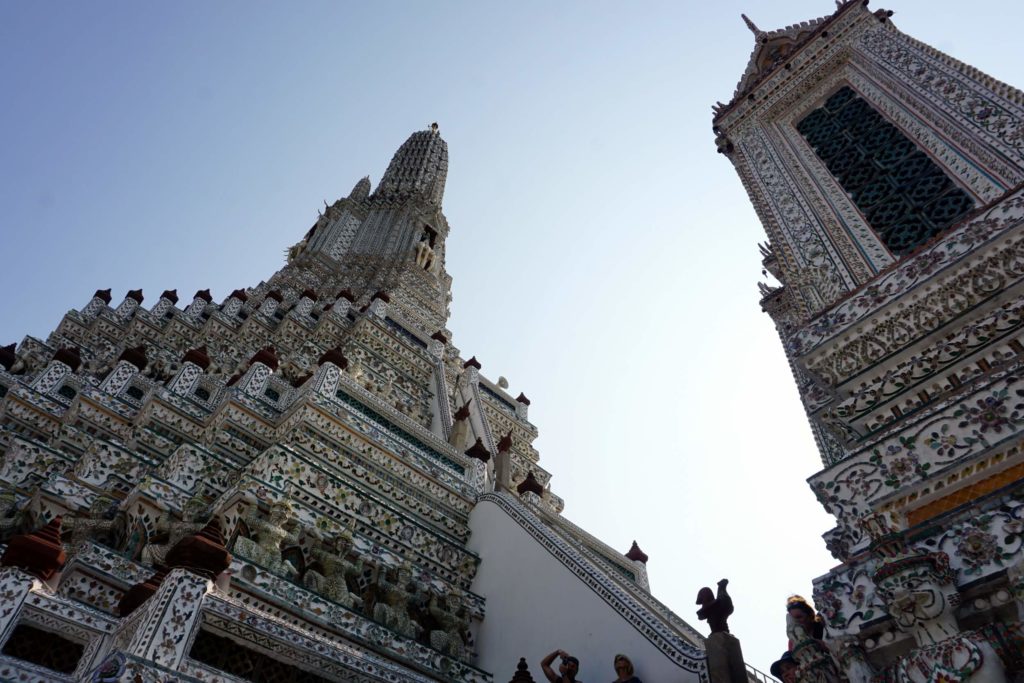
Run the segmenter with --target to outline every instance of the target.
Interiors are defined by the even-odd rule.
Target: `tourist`
[[[816,615],[815,611],[803,597],[798,595],[793,595],[787,601],[786,609],[789,616],[791,616],[796,624],[804,628],[808,635],[817,640],[821,640],[824,635],[824,624],[820,616]],[[793,644],[791,642],[790,650]]]
[[[541,662],[541,667],[545,675],[550,683],[583,683],[576,678],[579,668],[579,660],[575,657],[571,656],[563,650],[559,649],[546,656]],[[551,665],[556,657],[561,657],[558,675],[552,670]]]
[[[796,683],[798,665],[791,652],[787,650],[779,659],[771,665],[770,671],[773,676],[780,679],[785,683]]]
[[[642,683],[641,679],[634,675],[634,668],[630,659],[626,655],[618,654],[614,657],[613,664],[617,677],[613,683]]]

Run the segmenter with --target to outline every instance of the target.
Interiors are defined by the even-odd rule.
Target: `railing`
[[[779,681],[773,677],[746,663],[747,674],[748,680],[752,683],[779,683]]]

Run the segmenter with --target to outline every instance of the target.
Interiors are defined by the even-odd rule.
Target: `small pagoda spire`
[[[140,372],[144,370],[148,363],[145,345],[138,345],[138,346],[124,349],[118,357],[118,361],[125,361],[135,366]]]
[[[507,452],[511,450],[513,445],[512,432],[511,428],[506,435],[502,437],[497,445],[497,447],[499,454]]]
[[[465,452],[465,455],[482,461],[486,463],[491,459],[491,453],[483,443],[482,439],[478,437],[472,447]]]
[[[640,549],[637,542],[634,540],[630,549],[624,556],[633,561],[638,561],[644,564],[646,564],[649,558],[647,554]]]
[[[470,418],[470,405],[472,398],[468,400],[455,412],[453,417],[454,421],[467,420]]]
[[[167,554],[165,559],[166,565],[170,568],[180,567],[211,580],[229,567],[232,559],[231,554],[226,550],[225,543],[218,518],[214,516],[199,532],[181,539]]]
[[[269,367],[272,371],[276,371],[279,366],[279,360],[276,354],[276,349],[272,346],[266,346],[254,354],[249,361],[249,365],[259,362]]]
[[[198,366],[205,371],[211,364],[211,360],[208,354],[205,344],[195,348],[187,350],[182,358],[182,362],[190,362]]]
[[[0,348],[0,365],[2,365],[5,370],[9,371],[11,368],[18,360],[16,353],[16,344],[11,344]]]
[[[517,487],[517,491],[521,496],[526,492],[532,492],[539,496],[543,496],[544,490],[543,486],[536,478],[532,470],[528,472],[527,476]]]
[[[357,182],[348,196],[348,199],[355,201],[361,201],[366,199],[370,195],[371,185],[369,176],[365,176]]]
[[[34,532],[15,536],[11,538],[0,561],[0,566],[11,566],[19,568],[47,582],[62,569],[66,560],[66,555],[61,542],[61,516],[56,516],[46,525]]]
[[[52,360],[61,362],[70,367],[72,372],[76,372],[82,364],[81,357],[79,351],[76,347],[61,347],[54,355]]]
[[[343,370],[348,368],[348,361],[343,354],[340,346],[336,346],[324,352],[318,359],[318,365],[321,365],[328,361]]]
[[[511,683],[534,683],[534,680],[528,669],[527,663],[524,657],[521,657],[517,666],[517,669],[510,682]]]

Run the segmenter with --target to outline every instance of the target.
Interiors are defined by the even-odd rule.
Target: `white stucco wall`
[[[579,679],[587,683],[606,683],[616,678],[612,664],[614,654],[625,653],[634,663],[637,675],[646,683],[698,683],[698,676],[679,667],[576,576],[495,503],[484,500],[477,504],[470,517],[471,538],[468,546],[481,556],[481,561],[472,589],[486,598],[486,615],[477,632],[478,666],[494,674],[495,683],[505,683],[511,679],[520,657],[525,657],[535,681],[545,681],[538,662],[554,649],[563,649],[581,660]]]

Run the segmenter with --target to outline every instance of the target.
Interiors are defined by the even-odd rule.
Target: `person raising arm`
[[[573,657],[563,650],[559,649],[546,656],[541,662],[541,668],[550,683],[583,683],[576,678],[579,668],[579,660],[575,657]],[[550,667],[556,657],[561,657],[558,674]]]

